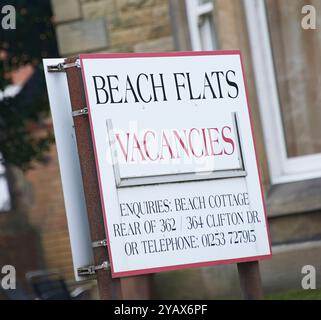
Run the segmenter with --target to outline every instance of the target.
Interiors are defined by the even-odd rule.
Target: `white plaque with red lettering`
[[[168,270],[265,259],[271,257],[271,251],[260,177],[256,156],[240,53],[236,51],[214,52],[80,55],[80,59],[88,107],[108,243],[108,248],[113,278]]]

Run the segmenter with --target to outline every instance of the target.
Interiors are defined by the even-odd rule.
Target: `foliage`
[[[58,55],[49,0],[18,0],[14,1],[6,0],[0,0],[0,8],[8,3],[16,8],[16,30],[0,30],[0,65],[0,90],[4,90],[11,82],[11,72],[29,64],[33,66],[35,72],[18,95],[12,98],[7,97],[0,101],[0,149],[5,163],[13,164],[24,169],[28,168],[33,160],[42,160],[53,139],[50,131],[45,124],[45,120],[48,115],[48,104],[42,65],[42,58]],[[42,135],[38,135],[41,128]]]

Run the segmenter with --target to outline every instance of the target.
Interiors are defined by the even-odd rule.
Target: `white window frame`
[[[244,0],[244,4],[252,56],[253,66],[262,125],[266,148],[271,180],[273,184],[285,183],[321,177],[321,153],[290,158],[287,156],[286,143],[282,119],[278,92],[269,33],[265,4],[265,0]]]
[[[215,35],[214,26],[206,23],[202,29],[200,29],[199,24],[199,19],[203,16],[207,15],[212,14],[214,7],[213,1],[202,4],[198,4],[198,0],[185,0],[186,6],[188,24],[191,42],[192,50],[194,51],[211,50],[215,50],[217,46],[217,41],[216,43]],[[206,45],[206,49],[202,45],[202,38]]]
[[[0,192],[1,192],[0,197],[0,213],[9,211],[11,208],[11,200],[10,195],[9,188],[6,176],[5,168],[0,161]],[[1,161],[1,153],[0,155],[0,159]]]
[[[0,213],[10,211],[12,205],[10,192],[8,182],[6,176],[6,170],[5,166],[1,163],[2,158],[2,154],[0,152],[0,207]],[[19,84],[11,84],[4,88],[4,91],[0,90],[0,101],[4,100],[6,98],[10,98],[14,97],[22,90],[22,86]],[[7,206],[2,205],[5,203]]]

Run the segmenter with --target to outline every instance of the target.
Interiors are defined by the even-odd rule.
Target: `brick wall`
[[[32,225],[36,227],[39,233],[41,241],[45,267],[49,269],[57,269],[62,272],[66,279],[73,279],[73,271],[70,245],[63,197],[56,148],[53,146],[50,153],[50,161],[46,164],[36,164],[32,170],[28,171],[27,175],[27,179],[31,182],[33,190],[33,205],[29,213],[29,220]]]
[[[9,184],[12,205],[10,211],[6,212],[0,212],[0,269],[5,265],[12,265],[16,268],[17,284],[18,286],[28,291],[28,286],[26,282],[25,274],[30,271],[41,269],[44,267],[40,237],[39,239],[40,234],[37,229],[30,223],[28,214],[32,204],[31,186],[21,170],[10,165],[7,169],[7,176]]]
[[[42,252],[37,231],[30,228],[26,228],[23,230],[17,230],[13,234],[1,232],[0,235],[0,271],[3,265],[11,265],[15,267],[16,273],[17,285],[27,292],[31,293],[31,289],[27,283],[25,276],[27,272],[41,269],[43,268],[43,264]],[[1,275],[0,280],[1,282]]]

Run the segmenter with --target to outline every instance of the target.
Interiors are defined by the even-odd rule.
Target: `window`
[[[0,156],[0,212],[7,211],[11,210],[10,209],[10,197],[8,185],[7,180],[5,174],[5,168],[2,164],[1,161],[1,153]]]
[[[212,50],[216,49],[216,42],[214,30],[213,17],[213,4],[212,0],[186,0],[186,6],[188,22],[189,31],[191,40],[192,49],[196,51],[201,51]]]
[[[269,165],[272,183],[281,183],[321,177],[321,132],[320,128],[321,116],[321,61],[319,55],[321,51],[321,39],[317,30],[304,30],[301,26],[302,15],[301,13],[303,2],[299,0],[267,0],[263,1],[244,0],[256,82]],[[321,11],[321,2],[311,0],[317,11]]]

